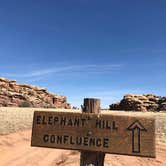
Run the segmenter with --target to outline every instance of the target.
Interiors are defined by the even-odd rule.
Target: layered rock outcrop
[[[9,80],[5,78],[1,78],[0,76],[0,106],[15,107],[35,107],[54,108],[63,108],[70,109],[70,104],[67,103],[67,100],[65,96],[62,96],[54,94],[49,93],[45,88],[39,88],[39,87],[26,84],[17,84],[15,80]]]
[[[128,94],[123,97],[123,98],[120,102],[114,103],[109,106],[110,110],[122,110],[131,111],[129,110],[136,111],[140,111],[144,112],[149,111],[166,111],[166,97],[157,96],[153,94],[135,95],[137,94]]]

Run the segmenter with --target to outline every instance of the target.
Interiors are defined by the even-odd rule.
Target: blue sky
[[[158,95],[166,95],[166,85],[165,87],[166,78],[166,0],[160,0],[99,0],[14,0],[6,0],[4,1],[0,0],[0,76],[15,79],[20,83],[26,83],[48,88],[47,89],[51,92],[67,96],[69,102],[73,105],[80,106],[84,97],[95,97],[100,98],[102,107],[106,107],[113,102],[120,100],[125,93],[154,93]]]

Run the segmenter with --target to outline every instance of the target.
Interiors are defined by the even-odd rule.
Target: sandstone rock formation
[[[144,112],[149,111],[166,111],[166,97],[157,96],[153,94],[135,95],[137,94],[128,94],[123,97],[123,98],[120,102],[114,103],[110,105],[110,110],[125,110],[129,111],[131,110],[136,111],[140,111]]]
[[[45,88],[38,88],[40,87],[24,84],[17,84],[15,80],[9,80],[5,78],[1,78],[0,76],[0,106],[17,107],[35,107],[54,108],[63,108],[70,109],[70,104],[67,103],[67,100],[65,96],[62,96],[49,93]]]

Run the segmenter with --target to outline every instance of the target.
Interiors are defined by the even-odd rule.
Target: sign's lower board
[[[86,150],[93,151],[98,151],[107,153],[124,154],[129,155],[151,157],[155,157],[155,122],[154,118],[135,116],[137,117],[105,114],[91,114],[83,113],[61,112],[49,112],[37,111],[34,113],[32,137],[31,145],[34,146],[54,148],[65,149]]]

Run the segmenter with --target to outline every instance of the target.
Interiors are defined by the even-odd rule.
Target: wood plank
[[[114,115],[102,113],[97,115],[92,113],[88,113],[60,112],[55,112],[35,111],[34,114],[33,127],[31,145],[34,146],[64,149],[86,150],[93,151],[98,151],[108,153],[122,154],[138,156],[155,157],[155,120],[153,117]]]
[[[104,166],[105,153],[100,151],[97,152],[85,150],[81,150],[80,153],[80,166]],[[82,112],[85,113],[91,113],[100,114],[101,110],[100,112],[100,99],[92,98],[84,98],[84,102],[82,108]]]

